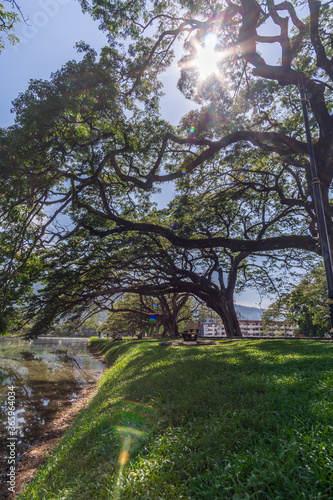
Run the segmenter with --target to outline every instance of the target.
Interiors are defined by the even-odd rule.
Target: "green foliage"
[[[5,9],[5,5],[2,3],[0,3],[0,54],[5,47],[5,41],[2,35],[4,34],[7,38],[9,42],[13,45],[19,42],[19,39],[15,36],[14,31],[14,27],[15,23],[19,22],[20,20],[18,12],[15,12],[15,9],[21,11],[17,4],[15,0],[3,0],[10,4],[13,10],[9,10]]]
[[[264,314],[264,321],[269,324],[270,321],[279,319],[281,315],[296,323],[298,327],[297,333],[306,336],[324,336],[328,334],[331,329],[329,313],[329,308],[327,302],[327,288],[325,272],[323,264],[313,268],[300,282],[291,292],[272,304]]]
[[[101,328],[102,323],[105,316],[101,313],[92,314],[92,316],[89,315],[89,308],[86,312],[87,319],[80,320],[80,318],[74,319],[69,315],[69,319],[62,321],[57,322],[49,328],[45,330],[45,333],[53,335],[57,337],[59,336],[68,337],[76,336],[81,337],[90,337],[94,335],[97,335]],[[32,325],[30,325],[30,329],[25,331],[25,334],[28,336],[31,329]]]
[[[40,255],[37,249],[34,249],[34,227],[31,231],[27,231],[23,239],[20,238],[23,235],[17,234],[17,225],[20,221],[24,223],[22,218],[15,219],[14,223],[8,221],[8,216],[7,223],[3,225],[3,231],[0,235],[0,279],[1,283],[0,296],[0,335],[4,335],[12,327],[14,328],[18,320],[21,316],[21,308],[25,302],[29,300],[33,294],[33,285],[39,280],[41,269],[41,264]],[[30,248],[27,248],[28,244],[32,244]]]
[[[118,300],[113,305],[113,311],[109,313],[103,325],[103,329],[109,333],[119,333],[136,334],[140,332],[151,333],[152,328],[156,329],[156,327],[149,324],[149,314],[157,314],[153,307],[154,298],[141,297],[137,295],[126,294]]]
[[[252,498],[258,500],[276,499],[329,498],[333,497],[332,464],[332,431],[333,427],[331,386],[333,382],[331,362],[333,348],[330,343],[292,340],[225,342],[215,346],[179,347],[164,347],[153,341],[125,341],[117,344],[107,340],[92,339],[91,345],[102,353],[111,366],[100,382],[98,393],[86,410],[82,412],[33,481],[18,498],[22,500],[36,498],[58,500],[65,498],[69,500],[99,498],[187,500]]]
[[[0,159],[2,173],[0,184],[2,224],[10,235],[10,255],[3,268],[7,283],[1,302],[4,308],[13,306],[17,298],[10,295],[12,286],[20,294],[29,294],[25,286],[16,286],[17,275],[24,275],[34,253],[42,258],[45,289],[32,299],[29,320],[40,306],[44,311],[36,315],[34,335],[71,311],[75,318],[97,301],[108,301],[115,293],[132,292],[194,293],[221,316],[230,335],[239,333],[233,307],[233,293],[249,283],[271,292],[283,287],[287,271],[301,258],[295,249],[320,253],[317,242],[318,230],[313,200],[307,148],[298,89],[298,78],[301,73],[306,85],[312,114],[310,120],[315,140],[314,146],[326,213],[331,213],[329,190],[332,179],[332,97],[330,91],[332,80],[332,7],[311,2],[307,12],[288,3],[279,4],[242,0],[240,8],[215,2],[162,1],[157,2],[109,0],[81,0],[81,4],[108,34],[109,45],[99,55],[84,43],[77,44],[83,60],[69,62],[46,81],[33,81],[14,103],[16,125],[1,132]],[[162,94],[162,76],[173,60],[175,43],[183,42],[178,88],[198,105],[174,127],[161,117],[159,107]],[[218,72],[204,79],[195,63],[198,50],[204,46],[206,33],[215,33],[217,38]],[[161,184],[175,180],[177,192],[168,210],[157,211],[151,199]],[[266,61],[259,53],[257,43],[281,45],[281,62]],[[263,37],[257,31],[273,22],[280,35]],[[328,231],[333,241],[333,226],[328,217]],[[142,235],[144,250],[139,248],[137,232]],[[17,245],[23,262],[16,263]],[[12,218],[7,228],[8,207]]]
[[[198,320],[200,323],[204,323],[205,322],[207,318],[212,318],[217,319],[219,318],[217,314],[213,311],[207,307],[202,305],[199,305],[198,308]]]
[[[300,283],[291,293],[288,299],[288,305],[290,312],[290,317],[298,324],[299,332],[307,336],[322,336],[329,333],[331,329],[329,315],[329,310],[327,302],[327,287],[324,266],[322,265],[313,269]]]
[[[156,331],[161,331],[163,336],[173,336],[177,335],[179,327],[185,328],[185,322],[190,321],[192,317],[191,310],[194,309],[194,302],[189,300],[188,294],[169,294],[157,296],[146,296],[138,294],[125,294],[113,303],[112,309],[103,325],[103,329],[110,333],[120,332],[130,334],[136,334],[140,332],[155,335]],[[157,318],[157,323],[153,324],[149,323],[150,316],[154,314]],[[159,327],[163,327],[162,331]]]

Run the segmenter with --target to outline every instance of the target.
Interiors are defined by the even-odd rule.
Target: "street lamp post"
[[[317,219],[320,245],[324,262],[328,291],[328,297],[327,301],[329,306],[331,326],[331,334],[333,337],[333,272],[332,257],[328,234],[325,214],[320,183],[316,164],[315,157],[310,130],[307,109],[307,98],[302,75],[299,75],[298,82],[302,106],[305,127],[310,163],[313,195],[315,206],[315,211]]]

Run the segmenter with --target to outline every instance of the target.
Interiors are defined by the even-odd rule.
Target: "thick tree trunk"
[[[178,320],[180,312],[185,305],[188,299],[188,294],[181,294],[175,293],[170,296],[168,301],[166,296],[162,296],[159,298],[159,302],[161,310],[160,321],[164,328],[163,332],[163,336],[168,335],[173,338],[177,337],[179,332],[178,325]]]
[[[178,336],[178,324],[177,319],[173,318],[174,317],[169,317],[163,321],[163,325],[164,329],[163,336],[164,336],[168,333],[170,337],[174,338]]]
[[[228,313],[228,315],[223,318],[222,319],[226,332],[227,337],[242,337],[242,333],[241,332],[240,327],[235,310],[233,307],[233,311]]]
[[[207,306],[214,310],[220,317],[224,325],[227,337],[229,338],[234,337],[242,337],[242,336],[234,305],[233,297],[231,298],[226,298],[224,294],[219,297],[211,297],[207,302]]]

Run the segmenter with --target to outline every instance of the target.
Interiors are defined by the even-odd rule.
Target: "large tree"
[[[192,316],[191,310],[195,308],[194,303],[189,303],[190,295],[174,293],[172,294],[161,294],[157,296],[146,296],[142,294],[125,294],[113,301],[108,305],[109,314],[103,326],[103,328],[110,332],[121,332],[141,334],[146,330],[149,325],[151,330],[152,324],[148,322],[156,316],[156,322],[158,332],[162,326],[162,336],[177,337],[180,324],[185,330],[186,326],[185,323],[191,320]]]
[[[324,336],[328,334],[330,321],[327,308],[325,274],[323,265],[320,265],[315,267],[303,277],[290,293],[286,294],[281,297],[268,308],[263,315],[263,321],[268,327],[271,322],[286,318],[296,324],[298,328],[297,333],[307,336]]]
[[[279,4],[243,0],[236,3],[229,2],[224,10],[217,2],[169,2],[163,3],[81,2],[101,23],[101,27],[109,31],[110,47],[104,49],[99,60],[93,51],[81,44],[84,58],[80,63],[70,62],[47,82],[32,82],[27,92],[21,95],[14,104],[17,113],[16,124],[1,134],[2,198],[4,212],[22,207],[29,208],[26,219],[33,213],[43,214],[32,243],[35,248],[67,237],[81,227],[100,239],[126,231],[138,231],[157,234],[185,252],[224,249],[236,253],[266,252],[290,248],[318,251],[316,219],[314,211],[309,165],[297,87],[300,74],[306,84],[312,113],[311,122],[315,138],[315,150],[330,236],[332,231],[329,191],[332,175],[332,106],[329,83],[332,77],[331,6],[309,1],[306,17],[300,20],[300,9],[287,2]],[[240,195],[244,191],[276,197],[282,208],[292,208],[296,222],[301,211],[307,219],[308,229],[297,232],[297,224],[281,225],[287,232],[232,235],[195,235],[177,232],[152,216],[149,196],[160,183],[183,178],[185,182],[197,170],[210,172],[209,164],[224,166],[220,171],[227,189],[236,187]],[[171,63],[173,46],[182,35],[185,43],[179,88],[199,104],[199,109],[188,114],[176,129],[159,117],[160,75]],[[208,33],[217,35],[218,71],[207,79],[201,78],[197,56]],[[259,54],[259,44],[280,44],[282,57],[279,63],[267,61]],[[277,36],[264,36],[257,33],[272,21],[280,31]],[[20,242],[22,259],[30,256],[23,234]],[[118,42],[123,35],[127,39],[123,50]],[[66,222],[58,218],[61,213],[66,213]]]
[[[125,291],[142,295],[159,296],[162,305],[164,294],[192,294],[217,313],[223,322],[228,336],[241,336],[234,304],[234,293],[249,285],[271,291],[281,290],[285,284],[288,268],[303,264],[304,255],[298,256],[295,251],[281,252],[263,252],[230,251],[227,247],[195,248],[185,248],[173,245],[160,235],[132,232],[116,234],[103,234],[102,229],[92,231],[101,235],[99,239],[87,229],[80,229],[64,241],[44,252],[40,266],[42,270],[41,278],[44,285],[40,297],[35,297],[31,305],[30,315],[35,321],[32,333],[36,334],[47,327],[50,321],[67,316],[72,310],[75,314],[93,312],[95,307],[111,309],[110,303]],[[306,225],[306,218],[303,222],[300,212],[296,218],[294,208],[281,208],[277,200],[265,193],[255,197],[250,193],[241,193],[231,189],[221,196],[218,175],[213,183],[214,174],[209,176],[208,187],[203,181],[194,194],[188,180],[186,188],[182,185],[182,194],[177,195],[167,210],[151,210],[150,217],[152,221],[157,220],[185,241],[204,237],[213,241],[226,238],[237,240],[237,236],[259,240],[265,235],[278,234],[297,227],[300,232]],[[176,333],[175,314],[168,315],[166,309],[163,317],[170,316],[168,329]]]
[[[165,68],[160,64],[175,46],[179,52],[178,41],[183,39],[185,54],[181,59],[182,75],[178,84],[184,94],[201,105],[200,110],[189,114],[183,121],[183,144],[192,147],[193,159],[188,156],[185,168],[188,173],[201,163],[200,154],[195,156],[197,145],[204,147],[206,158],[220,153],[236,162],[240,158],[248,172],[254,164],[259,150],[279,167],[271,179],[271,189],[280,195],[281,203],[301,206],[312,217],[311,234],[317,236],[310,171],[298,88],[301,77],[308,91],[308,102],[312,112],[311,123],[315,142],[314,147],[325,207],[329,234],[332,240],[332,211],[329,199],[329,191],[332,178],[333,146],[332,89],[333,63],[332,34],[332,8],[329,2],[322,4],[316,0],[305,2],[283,2],[247,0],[227,1],[226,6],[219,2],[197,2],[169,1],[162,4],[136,1],[130,3],[109,1],[105,3],[81,0],[82,7],[100,22],[101,29],[108,30],[110,42],[123,37],[130,43],[133,69],[137,76],[136,85],[147,72],[157,73]],[[302,196],[291,196],[279,181],[280,173],[286,172],[302,186]],[[205,56],[215,73],[205,79],[202,74],[202,60]],[[203,50],[208,35],[216,35],[216,51]],[[256,179],[246,179],[250,186],[260,181],[256,171]],[[272,46],[281,58],[272,56]]]

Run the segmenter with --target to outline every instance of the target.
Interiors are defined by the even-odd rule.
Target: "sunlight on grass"
[[[94,498],[105,499],[175,499],[259,499],[312,499],[333,498],[333,411],[332,407],[333,383],[332,360],[333,344],[324,342],[288,340],[264,341],[225,341],[216,346],[184,347],[160,346],[157,340],[129,341],[117,344],[101,339],[93,341],[111,366],[100,381],[99,392],[89,406],[78,418],[33,482],[18,499],[25,499],[82,500]]]
[[[118,461],[120,465],[118,472],[116,476],[113,491],[113,498],[116,500],[121,497],[121,493],[124,467],[126,466],[130,456],[132,441],[133,443],[133,438],[139,440],[143,437],[147,436],[147,433],[141,431],[135,428],[124,426],[116,426],[115,429],[122,436],[122,448],[119,455]]]

